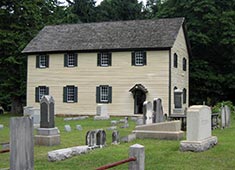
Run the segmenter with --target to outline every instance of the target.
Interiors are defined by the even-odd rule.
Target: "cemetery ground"
[[[192,152],[180,152],[179,147],[180,141],[161,140],[151,139],[137,139],[128,143],[122,143],[118,145],[111,145],[112,135],[112,131],[106,129],[111,126],[110,120],[115,120],[120,120],[120,117],[112,117],[108,120],[100,120],[94,121],[93,117],[83,120],[78,120],[64,121],[64,118],[60,117],[55,117],[55,125],[59,128],[61,137],[61,144],[56,146],[34,146],[34,170],[91,170],[106,164],[111,163],[128,158],[129,147],[134,144],[137,143],[145,146],[145,170],[166,170],[170,169],[179,170],[218,170],[227,170],[234,169],[235,165],[235,119],[235,115],[232,113],[231,122],[231,127],[226,129],[221,129],[219,128],[212,131],[212,135],[217,136],[218,138],[218,144],[211,149],[204,152],[200,152],[196,153]],[[85,145],[85,140],[86,132],[93,129],[99,129],[101,128],[106,131],[106,142],[107,146],[101,149],[97,149],[90,151],[86,154],[75,156],[66,160],[57,162],[49,162],[47,158],[47,154],[49,151],[82,145]],[[7,113],[3,115],[0,115],[0,124],[4,125],[4,129],[0,129],[0,143],[7,142],[9,141],[9,127],[10,117]],[[5,168],[9,168],[10,157],[9,153],[0,154],[0,169]],[[118,128],[121,137],[125,136],[131,133],[135,126],[135,122],[129,119],[130,128]],[[111,169],[119,170],[128,169],[128,163]],[[67,123],[72,127],[72,132],[65,132],[64,127]],[[83,130],[81,131],[76,130],[76,125],[82,125]]]

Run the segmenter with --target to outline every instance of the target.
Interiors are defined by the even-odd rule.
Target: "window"
[[[183,104],[186,104],[187,100],[187,91],[184,87],[183,92]]]
[[[71,103],[76,102],[77,102],[77,87],[70,85],[72,86],[68,86],[64,87],[63,94],[63,102]]]
[[[49,55],[48,55],[42,54],[44,55],[37,55],[36,58],[36,68],[45,68],[49,67]]]
[[[43,86],[39,86],[35,88],[35,102],[40,102],[40,101],[44,95],[49,95],[49,87]]]
[[[96,87],[96,97],[97,95],[96,99],[97,103],[111,103],[112,101],[112,87],[107,85],[103,85]]]
[[[174,54],[174,67],[177,68],[178,66],[178,56],[175,52]]]
[[[187,69],[187,62],[186,58],[183,58],[183,71],[186,71]]]
[[[132,65],[138,66],[142,66],[147,64],[146,53],[145,51],[139,51],[135,52],[132,52]]]
[[[77,54],[73,53],[68,53],[64,55],[64,66],[67,67],[73,67],[77,66]]]
[[[112,56],[110,52],[104,52],[102,53],[98,53],[97,58],[97,65],[103,67],[111,66],[112,64]]]

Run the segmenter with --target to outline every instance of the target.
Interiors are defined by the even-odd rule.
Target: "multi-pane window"
[[[36,86],[35,93],[35,101],[38,102],[41,100],[44,95],[48,95],[49,93],[49,87],[43,86],[38,86],[37,88]]]
[[[73,67],[77,66],[77,54],[73,53],[67,53],[69,54],[65,54],[64,57],[64,66],[67,67]]]
[[[183,71],[186,71],[187,69],[187,62],[186,58],[183,58]]]
[[[37,55],[36,58],[36,67],[39,68],[44,68],[49,67],[49,56],[44,54],[42,55]]]
[[[71,103],[72,102],[77,102],[77,87],[73,86],[68,86],[64,87],[63,97],[64,95],[63,100],[65,102]]]
[[[97,87],[96,86],[96,91],[97,99],[96,97],[97,103],[111,103],[112,101],[112,87],[107,85],[102,85]]]
[[[144,51],[138,51],[136,52],[132,52],[132,65],[139,66],[147,65],[146,64],[146,60],[147,62],[146,56],[146,52]]]
[[[103,102],[108,102],[108,96],[109,90],[108,86],[101,86],[100,89],[100,101]]]
[[[173,57],[174,61],[174,67],[177,68],[178,66],[178,56],[175,52],[174,55],[174,59]]]
[[[97,65],[103,67],[111,66],[112,65],[112,61],[110,60],[112,60],[112,56],[110,52],[101,52],[103,53],[98,53],[97,58]]]

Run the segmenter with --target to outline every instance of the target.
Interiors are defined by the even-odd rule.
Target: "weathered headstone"
[[[217,144],[217,137],[213,136],[211,136],[211,111],[210,107],[202,105],[196,105],[190,107],[187,112],[187,130],[186,141],[181,141],[180,146],[180,150],[183,151],[193,151],[197,152],[204,151]]]
[[[128,128],[129,127],[128,118],[129,117],[125,117],[124,121],[124,125],[121,126],[121,128]]]
[[[112,120],[110,123],[112,124],[110,125],[116,125],[120,122],[116,120]]]
[[[64,128],[66,132],[71,132],[71,126],[69,125],[65,125]]]
[[[225,108],[225,112],[226,118],[225,117],[226,127],[230,127],[230,117],[231,113],[230,108],[226,105],[223,107]]]
[[[222,106],[221,109],[221,128],[225,128],[230,127],[230,113],[231,115],[230,108],[226,105],[224,106]]]
[[[40,128],[52,128],[56,127],[54,125],[54,101],[53,97],[48,95],[44,95],[41,100],[40,103],[40,113],[41,119],[40,124]]]
[[[0,124],[0,130],[4,128],[4,125]]]
[[[79,131],[82,131],[82,126],[80,125],[76,125],[76,129]]]
[[[163,122],[164,120],[163,110],[162,103],[160,98],[154,98],[153,103],[153,123]]]
[[[115,130],[114,132],[113,130],[112,137],[112,144],[119,144],[120,142],[120,140],[119,131]]]
[[[98,104],[96,110],[96,116],[94,116],[94,120],[106,120],[110,118],[109,114],[108,113],[108,109],[106,104]]]
[[[33,170],[34,168],[34,153],[33,126],[33,122],[31,118],[29,117],[13,117],[15,118],[11,118],[10,123],[10,169],[13,170]]]
[[[29,112],[31,116],[32,117],[33,117],[34,128],[35,127],[39,127],[40,125],[40,118],[41,112],[40,114],[40,109],[35,108],[31,108],[30,110],[29,108]]]
[[[152,103],[149,101],[145,101],[143,104],[143,116],[144,124],[149,124],[153,123],[153,119],[151,118],[153,118],[152,107]]]
[[[98,130],[91,130],[87,132],[86,137],[86,145],[88,145],[88,147],[93,148],[102,147],[106,145],[106,133],[105,131],[101,129],[96,129]]]
[[[222,105],[221,110],[221,128],[225,128],[226,126],[226,115],[224,107]]]
[[[37,135],[35,135],[35,144],[40,145],[44,145],[49,146],[56,145],[60,144],[60,137],[58,128],[55,127],[54,120],[54,101],[53,97],[48,95],[44,95],[40,102],[40,119],[41,117],[40,124],[40,128],[37,129]]]
[[[25,106],[23,109],[23,115],[26,116],[31,116],[30,111],[30,109],[34,108],[31,106]]]
[[[108,127],[107,130],[116,130],[117,128],[117,126],[110,126],[112,127]]]

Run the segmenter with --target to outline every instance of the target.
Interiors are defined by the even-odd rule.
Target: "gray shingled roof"
[[[172,47],[180,28],[184,22],[184,18],[173,18],[171,19],[140,20],[127,21],[107,22],[95,23],[75,24],[61,25],[49,26],[45,26],[38,34],[34,39],[32,39],[22,52],[25,53],[55,52],[70,51],[80,51],[103,50],[123,50],[134,49],[167,48]]]

